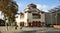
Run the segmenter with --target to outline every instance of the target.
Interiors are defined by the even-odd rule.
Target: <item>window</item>
[[[41,15],[39,14],[34,13],[33,15],[32,13],[32,18],[35,19],[40,19],[41,17]]]

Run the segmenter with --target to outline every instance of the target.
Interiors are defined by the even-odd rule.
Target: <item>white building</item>
[[[23,13],[21,11],[20,16],[20,23],[18,25],[20,24],[21,27],[22,24],[22,22],[24,26],[40,26],[44,25],[45,21],[45,13],[44,12],[39,10],[40,9],[35,8],[38,7],[34,4],[29,4],[27,8],[25,9]]]

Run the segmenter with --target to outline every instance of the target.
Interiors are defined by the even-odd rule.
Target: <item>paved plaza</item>
[[[23,27],[23,29],[19,29],[19,27],[16,31],[15,28],[16,27],[9,27],[7,31],[7,27],[0,27],[0,33],[60,33],[60,29],[57,29],[49,27]]]

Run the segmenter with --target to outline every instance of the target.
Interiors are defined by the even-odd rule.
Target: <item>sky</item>
[[[18,3],[19,8],[18,12],[23,12],[24,10],[27,6],[27,5],[32,4],[30,3],[36,4],[38,9],[43,10],[46,12],[49,12],[47,10],[51,9],[59,5],[60,5],[60,0],[13,0],[16,1],[17,5]]]
[[[3,16],[0,10],[0,19],[3,19]]]
[[[26,5],[32,4],[30,3],[36,4],[38,9],[43,10],[46,12],[48,12],[48,10],[49,10],[59,5],[60,5],[60,0],[14,0],[18,5],[18,13],[25,11],[23,10],[28,6]],[[0,11],[0,19],[2,19],[3,15],[2,16]]]

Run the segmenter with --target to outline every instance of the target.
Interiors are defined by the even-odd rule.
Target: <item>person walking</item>
[[[15,23],[15,29],[17,29],[17,26],[18,28],[16,21]]]
[[[21,30],[24,26],[24,22],[21,22],[20,25],[21,25],[20,28]]]

